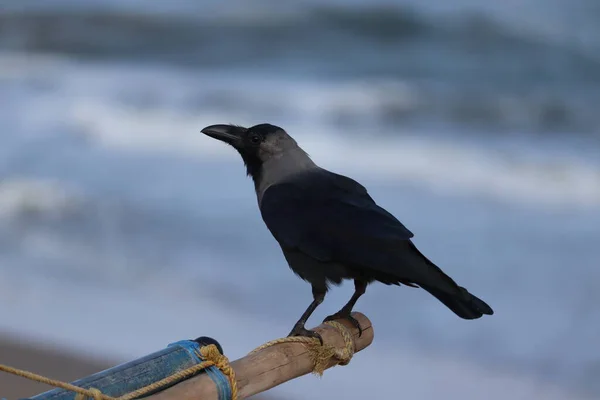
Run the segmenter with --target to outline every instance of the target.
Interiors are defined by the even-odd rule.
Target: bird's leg
[[[353,317],[351,315],[352,310],[359,298],[366,292],[367,282],[359,280],[354,280],[355,287],[355,291],[352,296],[350,300],[343,306],[341,310],[336,313],[325,318],[324,322],[327,321],[331,321],[337,319],[346,319],[350,321],[359,331],[359,338],[362,334],[362,329],[358,321]]]
[[[313,300],[306,310],[294,326],[294,327],[288,336],[299,336],[314,337],[318,339],[323,346],[323,340],[320,334],[314,331],[305,328],[305,324],[308,319],[315,310],[323,301],[325,297],[326,290],[320,289],[313,286],[312,290],[313,296]]]

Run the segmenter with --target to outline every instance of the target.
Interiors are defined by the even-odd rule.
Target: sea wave
[[[567,57],[572,67],[579,65],[578,72],[593,77],[598,77],[599,47],[593,47],[588,51],[580,44],[546,39],[544,35],[528,31],[521,26],[494,20],[493,14],[467,10],[460,15],[428,13],[411,6],[388,6],[376,5],[359,7],[308,6],[288,10],[276,7],[224,7],[220,10],[182,10],[178,13],[152,12],[153,8],[100,8],[88,7],[39,9],[35,7],[8,8],[0,16],[0,46],[5,49],[56,52],[101,57],[137,57],[152,54],[169,56],[161,61],[195,62],[200,65],[225,65],[232,61],[269,62],[276,56],[294,55],[294,49],[307,60],[330,59],[337,58],[343,61],[359,48],[370,55],[369,46],[378,45],[373,50],[380,53],[395,49],[404,53],[391,57],[381,56],[383,60],[396,60],[392,68],[397,68],[401,61],[413,58],[414,45],[444,51],[447,56],[453,51],[466,55],[471,51],[483,52],[489,56],[519,55],[530,61],[539,56]],[[333,44],[341,45],[346,51],[330,52]],[[269,47],[259,46],[268,39]]]
[[[589,163],[573,155],[562,156],[530,157],[524,152],[509,154],[495,150],[492,146],[472,146],[441,138],[389,137],[384,140],[357,137],[351,138],[335,133],[334,129],[292,123],[285,126],[318,163],[342,171],[423,185],[450,193],[479,194],[502,200],[551,205],[572,205],[597,207],[600,203],[600,166]],[[94,128],[86,129],[87,134],[99,143],[107,146],[125,148],[131,151],[147,151],[213,158],[221,157],[236,161],[234,152],[220,143],[211,141],[198,133],[199,127],[228,120],[225,116],[201,115],[186,119],[175,113],[143,111],[89,102],[78,104],[74,111],[80,125]],[[183,133],[174,138],[172,133],[174,129]]]
[[[272,22],[232,21],[215,18],[199,21],[181,16],[86,13],[0,13],[0,49],[5,54],[60,54],[88,63],[117,63],[133,65],[139,70],[161,65],[202,73],[220,81],[220,89],[203,82],[213,102],[202,102],[201,106],[247,107],[254,104],[280,111],[278,104],[279,91],[289,92],[289,88],[271,85],[269,81],[298,81],[293,90],[298,91],[301,83],[310,91],[316,85],[339,91],[336,99],[331,97],[334,93],[311,99],[313,108],[325,107],[332,119],[352,121],[354,116],[372,112],[371,117],[387,124],[413,124],[474,131],[550,133],[598,136],[600,119],[595,107],[600,101],[600,59],[577,48],[514,37],[484,21],[444,31],[444,25],[436,22],[427,27],[415,16],[381,12],[364,13],[322,11],[315,17],[272,18]],[[340,107],[339,101],[344,95],[359,96],[364,100]],[[262,87],[255,84],[253,93],[243,93],[243,81],[261,83]],[[244,77],[236,80],[237,87],[220,78],[226,73]]]
[[[419,103],[419,95],[413,92],[410,85],[370,85],[360,82],[326,83],[263,79],[246,80],[243,76],[195,73],[156,68],[137,69],[132,67],[84,65],[66,61],[47,63],[40,59],[4,57],[13,61],[0,70],[0,84],[18,91],[18,96],[5,92],[8,107],[3,113],[8,132],[16,126],[30,133],[24,136],[8,135],[7,140],[44,140],[40,146],[29,145],[29,152],[38,147],[42,152],[49,135],[69,147],[76,140],[139,152],[143,151],[202,158],[229,157],[232,161],[235,154],[220,143],[205,137],[198,131],[204,126],[215,123],[231,122],[246,125],[267,121],[281,125],[297,138],[319,162],[335,168],[411,182],[455,193],[477,193],[510,201],[594,206],[600,203],[600,170],[594,146],[582,146],[580,138],[548,137],[542,142],[515,137],[500,138],[444,136],[431,129],[416,130],[411,125],[381,123],[379,116],[382,110],[392,106],[409,110]],[[17,110],[31,110],[29,118],[23,120]],[[255,97],[262,90],[268,90],[269,96]],[[37,67],[18,68],[29,63]]]

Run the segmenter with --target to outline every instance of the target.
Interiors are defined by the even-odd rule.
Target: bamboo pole
[[[287,342],[275,345],[248,355],[230,363],[235,372],[238,389],[238,398],[242,399],[265,391],[288,381],[307,374],[313,370],[313,364],[308,349],[301,343],[291,343]],[[151,396],[147,397],[148,400],[194,400],[201,399],[205,400],[218,398],[217,389],[210,377],[205,374],[201,374]],[[374,335],[372,325],[368,318],[361,313],[355,312],[351,314],[358,320],[363,330],[361,337],[358,337],[358,330],[345,320],[339,320],[351,333],[354,343],[355,352],[361,351],[372,343]],[[329,325],[322,324],[313,329],[322,335],[324,343],[341,350],[345,348],[344,341],[340,333]],[[329,368],[337,364],[336,360],[332,358],[325,368]]]

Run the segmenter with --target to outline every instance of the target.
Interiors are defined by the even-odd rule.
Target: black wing
[[[286,182],[274,185],[267,189],[262,198],[260,206],[262,217],[268,228],[284,249],[295,249],[322,261],[336,261],[394,274],[398,265],[398,259],[390,249],[397,248],[399,243],[410,239],[414,236],[404,225],[388,212],[376,204],[363,186],[351,179],[322,169],[300,174]]]

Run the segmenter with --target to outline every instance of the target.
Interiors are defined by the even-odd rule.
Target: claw
[[[361,337],[363,332],[362,327],[361,327],[359,322],[349,313],[343,313],[339,312],[325,318],[323,322],[332,321],[338,319],[345,319],[349,321],[359,332],[359,337]]]
[[[304,326],[296,325],[292,330],[288,336],[288,337],[295,336],[300,336],[316,338],[319,340],[321,345],[323,345],[323,340],[320,334],[314,331],[306,329]]]

